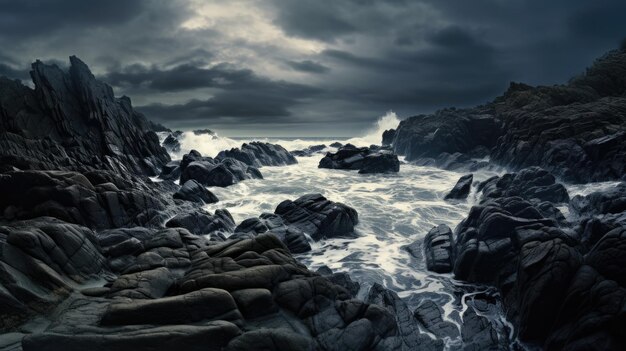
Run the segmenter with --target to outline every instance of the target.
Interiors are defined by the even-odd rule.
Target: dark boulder
[[[381,144],[385,146],[393,145],[392,144],[396,134],[396,130],[394,129],[388,129],[390,130],[385,130],[382,135],[382,140]]]
[[[311,247],[306,237],[305,233],[296,226],[287,225],[279,214],[263,213],[257,218],[251,218],[245,220],[235,228],[235,234],[230,238],[248,235],[255,236],[262,233],[270,233],[274,235],[285,244],[291,253],[301,253],[310,251]]]
[[[446,225],[443,224],[431,229],[427,234],[424,240],[425,253],[426,259],[427,269],[439,273],[448,273],[452,271],[453,263],[453,241],[451,229]]]
[[[453,154],[458,153],[466,153],[477,148],[492,148],[502,133],[502,127],[501,122],[487,111],[480,111],[464,110],[451,108],[442,110],[430,115],[421,115],[402,120],[396,130],[393,145],[394,150],[397,154],[406,156],[407,162],[427,157],[434,158],[443,153]]]
[[[249,143],[244,143],[241,148],[234,148],[230,150],[222,151],[215,158],[219,160],[229,158],[238,160],[250,166],[256,167],[269,166],[281,166],[294,164],[298,163],[294,156],[281,146],[277,144],[264,143],[260,142],[253,142]]]
[[[193,150],[190,153],[184,156],[180,164],[181,171],[180,182],[184,183],[192,179],[205,186],[215,186],[226,187],[237,183],[242,180],[249,179],[261,179],[262,175],[257,169],[233,158],[224,158],[220,160],[215,160],[209,157],[202,157],[197,151]]]
[[[535,199],[541,201],[546,201],[554,203],[565,203],[569,202],[569,196],[567,191],[561,183],[557,183],[554,175],[545,170],[538,167],[530,167],[515,173],[506,174],[498,178],[491,178],[487,181],[479,185],[479,189],[483,194],[483,198],[488,198],[511,197],[517,196],[529,201]]]
[[[326,237],[333,237],[354,235],[354,227],[358,222],[358,214],[354,209],[341,203],[336,203],[328,200],[320,194],[310,194],[300,197],[294,201],[286,200],[280,203],[275,210],[275,214],[279,215],[288,226],[296,228],[309,235],[315,240],[319,240]]]
[[[180,152],[181,148],[181,146],[179,138],[182,136],[183,132],[181,131],[174,131],[176,132],[169,133],[166,138],[165,138],[161,144],[168,152],[175,153]]]
[[[217,232],[224,234],[228,234],[233,232],[235,225],[234,221],[228,210],[223,209],[219,209],[215,211],[214,215],[209,214],[203,210],[199,209],[197,211],[185,213],[180,213],[165,223],[165,226],[169,228],[184,228],[195,234],[213,234]]]
[[[194,180],[187,180],[183,185],[173,196],[174,199],[179,199],[188,201],[208,204],[218,202],[218,198],[211,192]]]
[[[452,199],[466,199],[469,194],[473,180],[473,174],[467,174],[469,175],[462,176],[457,182],[453,188],[453,189],[443,198],[447,200]]]
[[[400,164],[396,155],[387,151],[377,151],[367,147],[357,148],[349,144],[342,147],[335,153],[328,152],[325,157],[320,160],[319,168],[339,169],[354,170],[359,170],[359,173],[380,173],[399,172]]]

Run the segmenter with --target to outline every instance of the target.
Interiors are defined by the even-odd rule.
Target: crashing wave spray
[[[365,135],[361,137],[357,137],[347,140],[348,143],[351,143],[357,146],[368,146],[374,144],[380,144],[382,139],[382,135],[385,130],[397,128],[400,122],[400,120],[396,114],[392,111],[388,111],[385,115],[381,116],[378,120],[375,127],[369,131]]]
[[[185,154],[194,149],[200,152],[204,156],[215,157],[221,151],[230,149],[234,147],[241,147],[242,142],[225,137],[221,137],[216,134],[209,134],[205,133],[201,134],[196,134],[191,131],[186,131],[179,139],[181,146],[181,150],[175,155],[171,155],[175,158],[180,158]]]

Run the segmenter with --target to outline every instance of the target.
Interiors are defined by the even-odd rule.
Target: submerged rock
[[[301,150],[296,150],[290,151],[291,154],[295,156],[302,157],[307,157],[312,156],[317,153],[319,153],[328,147],[324,144],[319,144],[321,145],[313,145]]]

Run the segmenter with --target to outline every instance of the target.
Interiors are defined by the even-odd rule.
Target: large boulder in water
[[[443,198],[447,200],[452,199],[466,199],[470,192],[473,179],[473,174],[467,174],[469,175],[462,176],[457,182],[451,191]]]
[[[286,200],[280,203],[275,210],[275,214],[279,215],[288,226],[296,228],[309,235],[316,241],[325,237],[332,237],[353,235],[355,226],[358,222],[358,215],[355,209],[341,203],[336,203],[328,200],[320,194],[310,194],[300,197],[294,201]]]
[[[263,179],[259,170],[240,161],[232,158],[224,158],[219,160],[208,157],[204,157],[198,152],[193,150],[184,156],[179,166],[181,170],[180,182],[183,184],[189,180],[195,180],[200,184],[206,186],[215,186],[226,187],[237,183],[242,180],[249,179]]]
[[[250,166],[258,167],[267,166],[281,166],[294,164],[298,163],[294,156],[281,146],[276,144],[257,142],[252,142],[250,143],[244,143],[241,148],[233,148],[229,150],[222,151],[217,155],[216,159],[232,158],[240,161]]]
[[[398,172],[400,167],[400,163],[396,155],[387,150],[376,150],[366,147],[358,148],[348,144],[342,147],[335,153],[328,152],[325,157],[320,160],[318,167],[323,168],[336,169],[359,170],[359,173],[383,173]]]

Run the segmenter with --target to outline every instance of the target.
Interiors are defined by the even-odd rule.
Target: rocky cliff
[[[0,163],[5,170],[14,168],[23,169],[88,170],[110,170],[122,175],[129,173],[155,175],[162,165],[169,161],[168,153],[159,145],[158,138],[152,130],[160,127],[150,122],[141,114],[134,110],[128,97],[115,98],[111,87],[95,78],[85,63],[72,55],[69,70],[65,72],[55,65],[48,65],[38,60],[32,64],[31,76],[34,84],[34,90],[18,82],[0,77]]]
[[[403,120],[398,127],[392,142],[395,151],[410,161],[426,158],[445,159],[456,154],[472,157],[489,157],[493,163],[516,170],[531,166],[539,166],[568,181],[581,182],[623,179],[626,173],[626,50],[615,50],[598,59],[585,73],[563,85],[533,87],[513,82],[504,94],[486,105],[465,109],[445,109],[430,115],[420,115]]]

